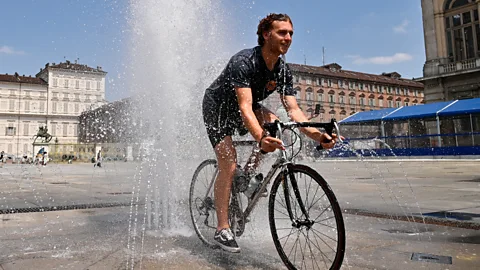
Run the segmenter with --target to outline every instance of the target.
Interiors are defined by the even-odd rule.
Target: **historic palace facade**
[[[13,157],[33,156],[33,138],[37,133],[40,127],[46,127],[54,139],[51,143],[56,142],[61,144],[72,143],[77,143],[79,116],[82,112],[105,104],[105,77],[107,73],[100,67],[94,68],[68,61],[64,63],[56,64],[46,64],[35,77],[5,74],[0,76],[0,150]]]
[[[357,112],[407,106],[420,105],[424,103],[423,83],[401,78],[401,75],[395,72],[378,75],[345,70],[339,65],[334,63],[323,66],[314,66],[295,64],[289,64],[291,70],[294,76],[294,87],[297,91],[297,100],[301,108],[312,121],[322,122],[328,121],[332,118],[341,120]],[[270,108],[277,110],[280,104],[272,99],[269,103]],[[315,109],[319,107],[319,114],[315,115]]]
[[[427,103],[450,100],[474,98],[480,97],[480,33],[479,18],[480,0],[422,0],[422,12],[425,42],[426,60],[424,65],[423,78],[417,80],[424,82],[425,86],[425,99]]]

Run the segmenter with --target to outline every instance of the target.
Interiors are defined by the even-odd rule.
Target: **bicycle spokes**
[[[213,238],[217,225],[217,219],[214,201],[214,187],[213,187],[216,176],[218,172],[216,162],[215,160],[206,160],[200,164],[194,174],[190,188],[189,200],[190,212],[195,231],[201,240],[208,246],[214,248],[218,246],[213,242]]]
[[[269,216],[272,234],[276,248],[285,264],[291,269],[338,269],[343,259],[345,241],[343,220],[340,209],[333,194],[324,180],[310,168],[294,164],[287,174],[279,175],[272,186],[271,195],[269,203]],[[282,188],[279,189],[281,183]]]

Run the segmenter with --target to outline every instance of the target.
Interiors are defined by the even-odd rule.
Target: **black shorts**
[[[218,104],[205,95],[202,106],[204,123],[207,131],[208,136],[213,148],[227,136],[232,136],[236,133],[241,136],[247,135],[248,131],[244,125],[243,120],[236,104],[230,104],[227,102]],[[259,109],[261,105],[253,102],[252,109],[255,110]]]

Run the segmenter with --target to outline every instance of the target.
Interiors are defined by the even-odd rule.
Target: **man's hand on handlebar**
[[[264,151],[265,152],[272,152],[278,149],[283,150],[285,150],[285,147],[283,146],[283,142],[279,139],[273,137],[267,136],[263,136],[259,143],[260,149]]]
[[[321,137],[320,135],[320,140],[317,142],[319,142],[322,149],[332,149],[338,140],[338,136],[337,135],[333,133],[331,136],[326,133],[322,133]],[[344,140],[344,137],[343,136],[339,137],[343,140]]]

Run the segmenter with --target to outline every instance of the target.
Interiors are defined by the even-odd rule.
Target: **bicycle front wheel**
[[[269,201],[269,218],[270,228],[275,246],[282,260],[289,269],[340,269],[343,261],[345,249],[345,232],[344,223],[340,207],[333,192],[322,176],[309,167],[302,165],[288,165],[287,169],[279,174],[272,185]]]
[[[192,179],[189,196],[189,204],[191,217],[195,231],[204,244],[212,248],[217,248],[218,246],[213,241],[217,225],[217,218],[214,203],[214,185],[216,177],[218,173],[217,163],[216,160],[210,159],[202,162],[196,170]]]

